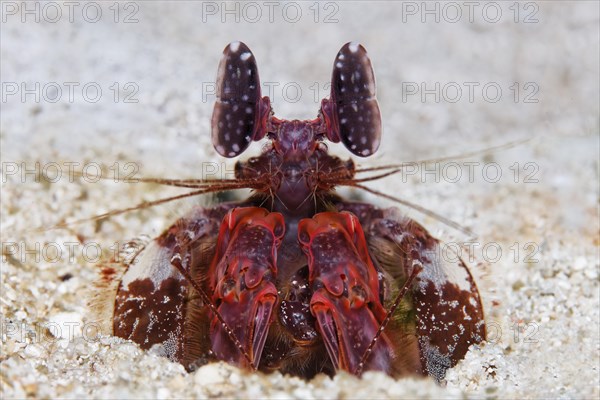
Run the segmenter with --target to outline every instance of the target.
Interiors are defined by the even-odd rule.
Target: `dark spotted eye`
[[[218,153],[226,157],[235,157],[244,151],[253,140],[259,140],[266,134],[266,123],[270,110],[269,98],[261,98],[260,82],[257,65],[254,56],[248,47],[243,42],[232,42],[223,50],[223,56],[219,65],[217,79],[217,96],[212,117],[212,138],[213,144]]]
[[[341,141],[353,154],[364,157],[371,155],[379,148],[381,133],[381,117],[379,108],[376,98],[375,78],[370,60],[364,47],[354,41],[343,46],[339,52],[334,62],[331,86],[331,99],[323,101],[322,109],[327,125],[327,137],[334,142]]]

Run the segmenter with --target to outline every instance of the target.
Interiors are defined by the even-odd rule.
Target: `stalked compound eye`
[[[222,58],[219,65],[217,77],[217,96],[212,117],[212,141],[215,148],[220,155],[227,157],[234,157],[242,153],[253,140],[260,140],[266,134],[266,124],[271,109],[268,97],[261,98],[260,82],[258,72],[258,68],[254,56],[248,47],[243,42],[232,42],[224,49]]]
[[[371,62],[364,47],[354,41],[344,45],[339,52],[334,62],[331,86],[331,96],[329,100],[325,99],[322,104],[322,111],[326,122],[328,139],[334,142],[340,141],[355,155],[365,157],[372,155],[379,147],[381,136],[381,116],[376,96],[375,80]]]

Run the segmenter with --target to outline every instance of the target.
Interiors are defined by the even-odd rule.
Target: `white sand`
[[[428,14],[422,24],[421,2],[403,4],[389,1],[375,5],[361,2],[321,4],[317,24],[311,3],[293,3],[303,10],[298,23],[285,21],[280,3],[270,24],[268,9],[259,2],[263,18],[254,24],[255,10],[241,7],[240,23],[205,13],[200,2],[133,3],[127,10],[121,5],[118,24],[108,2],[98,23],[87,22],[81,15],[82,7],[75,8],[72,24],[67,7],[58,2],[63,17],[52,23],[56,10],[40,7],[40,22],[9,6],[22,3],[2,2],[1,48],[3,92],[1,126],[2,185],[1,236],[3,249],[0,315],[1,332],[0,378],[2,398],[158,398],[179,397],[318,398],[481,397],[504,398],[599,398],[599,227],[598,223],[599,51],[598,2],[520,2],[518,16],[509,3],[478,4],[470,21],[467,7],[456,24],[449,21],[457,14],[444,3],[428,3],[429,8],[440,7],[439,24]],[[374,64],[384,122],[384,140],[377,158],[360,161],[363,166],[452,155],[526,138],[534,139],[513,149],[459,161],[463,177],[454,183],[454,165],[443,167],[439,184],[432,175],[395,176],[371,186],[423,205],[478,233],[469,265],[478,282],[485,303],[490,342],[469,352],[465,360],[448,373],[446,388],[427,380],[396,380],[371,372],[362,381],[347,375],[304,381],[279,375],[247,374],[223,364],[208,365],[189,375],[179,365],[110,336],[98,341],[86,340],[80,328],[86,320],[85,294],[93,281],[95,250],[99,247],[110,255],[115,244],[142,235],[154,237],[175,220],[192,201],[119,216],[105,223],[74,225],[70,229],[36,232],[33,228],[86,217],[177,192],[154,185],[69,182],[64,162],[77,162],[81,165],[118,165],[122,175],[129,161],[139,166],[138,176],[197,178],[214,166],[227,173],[210,145],[209,122],[214,96],[203,96],[214,80],[221,51],[230,40],[244,40],[255,53],[263,83],[275,88],[273,105],[279,117],[313,118],[316,114],[315,81],[323,98],[336,52],[346,41],[357,40],[366,46]],[[466,238],[438,222],[407,209],[408,213],[448,243]],[[33,173],[21,178],[22,161],[31,168],[37,160],[52,178],[58,162],[64,175],[54,183],[37,182]],[[431,89],[439,81],[442,98],[406,94],[423,81]],[[115,81],[122,90],[129,81],[137,85],[136,103],[124,103],[126,91],[115,96]],[[21,102],[22,81],[31,89],[40,84],[40,102],[31,93]],[[98,86],[103,94],[97,103],[86,101],[81,89],[88,83],[88,101]],[[139,4],[138,23],[121,23]],[[502,10],[501,20],[492,24],[495,4]],[[390,204],[371,195],[363,198],[381,205]],[[503,91],[500,100],[492,103],[497,86]],[[337,23],[321,22],[334,11]],[[69,99],[69,82],[75,82],[73,100]],[[462,97],[453,103],[456,88],[462,88]],[[332,145],[333,150],[347,158],[345,149]],[[465,161],[473,162],[471,183]],[[473,102],[469,101],[468,85],[475,88]],[[294,9],[287,8],[285,18],[294,19]],[[497,168],[502,178],[490,183]],[[502,258],[493,260],[497,248],[502,249]],[[217,2],[203,4],[208,7],[224,7]],[[56,103],[56,85],[63,91]],[[295,87],[303,89],[297,102]],[[487,98],[480,91],[487,84]]]

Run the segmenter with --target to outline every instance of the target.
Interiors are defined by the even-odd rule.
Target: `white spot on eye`
[[[233,143],[232,148],[236,153],[240,151],[240,148],[238,144],[234,144]]]
[[[343,74],[340,75],[340,80],[343,81],[345,80],[345,75]]]
[[[240,98],[244,101],[248,101],[249,97],[249,96],[245,94]]]
[[[355,150],[357,146],[353,144],[352,146],[351,144],[351,149],[354,150]]]
[[[348,47],[351,52],[354,53],[358,51],[359,47],[359,43],[357,42],[350,42],[349,47]]]
[[[364,156],[366,156],[370,154],[372,152],[368,149],[365,149],[360,153]]]
[[[340,121],[341,124],[346,124],[347,122],[347,118],[342,118]]]
[[[237,52],[239,49],[240,43],[239,41],[235,41],[231,43],[230,44],[230,48],[232,52]]]
[[[367,143],[367,139],[364,135],[360,140],[361,144],[365,144]]]
[[[228,133],[227,132],[224,136],[225,141],[229,142],[230,140],[230,134]]]
[[[236,134],[239,135],[241,135],[242,131],[241,128],[237,128],[236,130]]]
[[[339,54],[338,59],[340,60],[344,60],[345,57],[344,54]]]
[[[232,151],[231,153],[230,151],[228,155],[231,157],[233,157],[237,155],[237,153]]]
[[[352,110],[353,108],[354,112],[358,112],[358,107],[356,103],[353,103],[352,106]]]
[[[336,62],[336,66],[337,68],[341,68],[343,67],[343,63],[341,62]]]
[[[245,112],[248,114],[252,114],[253,110],[252,107],[246,107]]]
[[[225,153],[224,147],[220,145],[218,145],[217,144],[216,149],[218,152],[218,153],[223,154]]]
[[[249,143],[251,141],[251,137],[249,136],[245,136],[246,143],[247,141]]]
[[[239,109],[239,105],[235,104],[234,106],[233,104],[233,110],[234,112],[238,110]]]
[[[244,61],[248,60],[252,55],[253,54],[249,52],[245,52],[241,54],[240,57],[241,60]]]

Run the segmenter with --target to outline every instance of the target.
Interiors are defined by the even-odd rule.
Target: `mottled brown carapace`
[[[374,191],[362,184],[399,172],[401,165],[356,169],[352,161],[345,161],[328,154],[324,141],[341,142],[354,155],[367,158],[379,148],[381,133],[381,116],[375,96],[375,82],[370,60],[363,46],[348,42],[339,52],[334,62],[330,98],[322,100],[319,116],[312,120],[285,120],[274,117],[268,97],[262,97],[257,65],[252,52],[240,41],[226,47],[218,71],[218,95],[212,119],[212,141],[217,152],[226,158],[240,155],[252,142],[266,138],[270,141],[260,156],[237,162],[235,180],[145,180],[194,190],[177,198],[206,193],[251,188],[254,194],[242,201],[218,204],[210,208],[196,207],[125,262],[105,266],[101,282],[103,291],[97,304],[114,335],[134,341],[146,350],[154,346],[164,355],[192,370],[212,360],[223,360],[243,368],[284,373],[310,378],[318,373],[334,374],[339,369],[358,375],[367,370],[381,370],[395,377],[413,374],[429,375],[441,381],[447,370],[463,358],[470,345],[485,340],[483,309],[476,285],[463,261],[449,262],[441,256],[439,242],[418,223],[399,214],[395,208],[384,209],[368,204],[344,200],[333,192],[337,186],[352,186],[395,200],[392,196]],[[171,198],[145,204],[143,207],[167,202]]]

